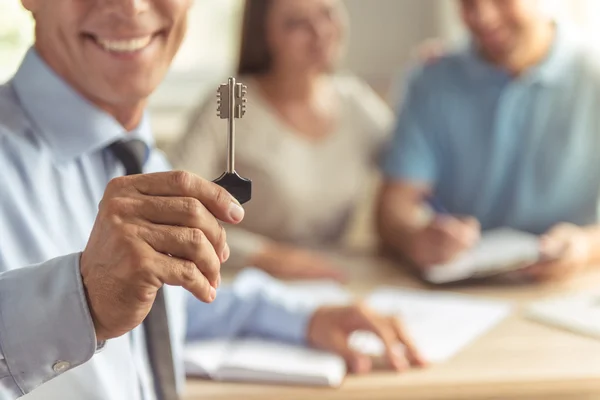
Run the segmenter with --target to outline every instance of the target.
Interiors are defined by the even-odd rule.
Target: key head
[[[230,100],[229,84],[222,84],[217,91],[217,103],[218,105],[217,110],[217,114],[219,118],[224,119],[228,119],[230,116],[230,111],[229,106]]]
[[[234,101],[235,109],[235,118],[241,119],[245,115],[246,109],[247,97],[246,99],[247,91],[247,86],[238,82],[235,87],[235,97]]]
[[[243,178],[234,172],[230,174],[226,172],[218,178],[214,182],[228,191],[240,204],[244,204],[251,199],[252,191],[252,181],[247,179]]]

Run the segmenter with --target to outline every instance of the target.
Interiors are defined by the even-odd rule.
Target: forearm
[[[93,355],[96,349],[96,339],[93,323],[89,313],[79,270],[79,253],[52,260],[42,264],[18,269],[0,274],[0,351],[4,360],[0,360],[0,381],[4,390],[7,391],[10,399],[16,398],[28,393],[38,386],[70,369],[87,362]]]
[[[195,340],[222,337],[230,338],[244,336],[253,336],[271,338],[293,343],[305,344],[308,326],[315,307],[307,305],[300,305],[285,296],[285,291],[276,289],[278,282],[265,273],[263,278],[235,282],[230,286],[219,290],[216,300],[211,304],[204,304],[190,296],[188,303],[188,309],[187,340]]]
[[[411,259],[411,250],[413,247],[413,240],[416,234],[427,225],[428,217],[427,212],[422,203],[411,197],[406,197],[392,196],[389,192],[384,189],[381,194],[378,202],[376,219],[377,223],[377,230],[381,245],[384,249],[397,255]]]

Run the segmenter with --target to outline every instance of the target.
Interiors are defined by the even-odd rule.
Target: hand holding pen
[[[428,197],[427,202],[435,213],[434,217],[423,227],[421,228],[412,236],[410,246],[410,257],[419,267],[426,268],[433,265],[448,263],[467,250],[471,248],[479,241],[481,233],[479,221],[472,217],[460,217],[451,215],[438,199],[434,197]]]

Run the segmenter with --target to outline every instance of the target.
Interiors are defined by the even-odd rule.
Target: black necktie
[[[143,323],[150,364],[153,373],[158,400],[179,400],[177,392],[170,337],[164,291],[162,287],[158,292],[151,310]],[[126,175],[142,174],[142,166],[147,155],[147,145],[140,140],[116,141],[109,148],[117,159],[122,163],[126,171]]]

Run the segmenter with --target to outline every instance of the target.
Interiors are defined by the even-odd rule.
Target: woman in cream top
[[[283,31],[276,36],[284,43],[271,44],[271,61],[268,73],[240,75],[239,81],[248,86],[248,103],[246,115],[236,122],[236,169],[240,175],[253,180],[253,199],[245,205],[246,217],[239,226],[226,228],[231,252],[229,264],[237,267],[253,265],[280,277],[297,278],[331,277],[343,280],[343,273],[313,251],[334,246],[342,239],[366,185],[367,176],[374,167],[392,124],[392,113],[385,103],[364,83],[351,75],[329,74],[329,64],[340,46],[328,43],[339,41],[334,33],[342,24],[342,10],[339,0],[251,0],[247,2],[245,32],[256,18],[259,6],[270,2],[265,23],[275,34],[279,25]],[[216,102],[212,97],[191,116],[187,133],[171,154],[174,166],[191,171],[212,181],[226,169],[227,122],[216,117]],[[301,32],[285,32],[290,18],[308,26],[320,24],[320,32],[307,33],[309,50],[298,51]],[[321,70],[318,74],[305,78],[299,66]],[[315,54],[313,40],[319,41],[318,47],[329,47],[325,55]],[[277,57],[294,57],[303,59],[277,62]],[[293,65],[293,77],[280,70],[285,66],[289,69]],[[253,68],[244,68],[243,50],[240,71],[245,72]],[[296,54],[286,55],[291,49]]]

